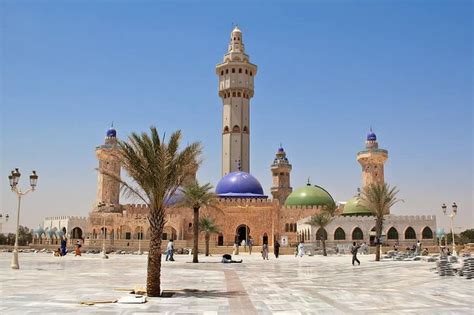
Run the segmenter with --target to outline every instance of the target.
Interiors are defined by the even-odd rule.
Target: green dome
[[[287,198],[285,204],[287,206],[329,206],[336,205],[332,197],[325,189],[321,187],[316,185],[312,187],[309,183],[307,186],[301,187],[292,192]]]
[[[372,212],[361,204],[360,199],[358,196],[356,196],[348,200],[344,207],[343,211],[343,215],[372,215]]]

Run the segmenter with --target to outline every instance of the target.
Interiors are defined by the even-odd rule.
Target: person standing
[[[249,255],[253,254],[252,253],[253,240],[251,236],[249,236],[248,243],[247,243],[249,250]]]
[[[268,260],[269,259],[268,256],[269,249],[268,248],[268,244],[266,243],[264,243],[262,249],[262,256],[264,260]]]
[[[61,240],[61,246],[60,248],[61,252],[61,256],[65,256],[67,253],[67,238],[63,237]]]
[[[277,259],[279,256],[280,245],[278,241],[275,241],[274,248],[274,254]]]
[[[173,255],[174,253],[174,244],[172,239],[170,239],[167,245],[167,250],[166,261],[174,261]]]
[[[417,256],[421,254],[421,244],[419,240],[418,240],[416,244],[415,255]]]
[[[305,253],[304,241],[301,241],[298,246],[298,255],[299,257],[303,257]]]
[[[353,244],[350,249],[351,250],[352,258],[352,263],[353,267],[355,262],[357,262],[359,266],[360,264],[360,262],[357,257],[357,254],[360,247],[361,246],[355,243],[357,242],[353,242]]]

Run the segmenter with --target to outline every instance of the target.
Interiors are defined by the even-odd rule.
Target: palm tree
[[[178,203],[180,207],[181,206],[188,207],[193,209],[193,263],[198,263],[198,248],[199,226],[199,211],[202,206],[215,207],[215,203],[217,200],[217,195],[210,191],[213,187],[211,184],[207,183],[201,186],[196,180],[187,185],[181,190],[183,194],[182,200]]]
[[[127,182],[103,169],[98,170],[103,173],[120,182],[125,194],[138,198],[148,206],[149,212],[148,218],[150,226],[150,235],[149,252],[147,266],[147,295],[153,297],[160,296],[161,290],[161,256],[162,234],[165,222],[165,209],[166,203],[175,193],[178,188],[182,185],[183,181],[191,175],[196,166],[200,164],[199,157],[201,153],[201,144],[197,142],[191,144],[180,150],[180,141],[182,137],[180,130],[173,133],[166,144],[164,135],[161,140],[156,127],[150,127],[150,134],[144,132],[140,134],[133,132],[126,141],[119,141],[117,156],[122,168],[127,172],[132,181]]]
[[[215,233],[219,233],[219,229],[215,224],[214,220],[210,217],[206,216],[201,218],[199,223],[199,227],[200,231],[205,233],[205,256],[209,256],[209,247],[210,235]]]
[[[365,186],[360,197],[360,201],[363,206],[368,209],[374,214],[376,222],[375,226],[377,239],[379,240],[382,234],[384,215],[389,213],[389,209],[395,204],[404,200],[397,199],[396,195],[397,195],[399,191],[396,186],[391,188],[388,184],[384,183],[382,184],[372,184]],[[376,245],[376,261],[380,261],[380,247],[381,245],[379,241]]]
[[[328,211],[321,211],[321,212],[311,217],[309,221],[305,223],[308,224],[312,226],[318,227],[317,238],[318,237],[318,235],[322,242],[323,250],[323,255],[327,257],[326,246],[326,242],[325,244],[327,233],[325,233],[325,227],[331,223],[334,217],[330,214],[332,213]],[[324,232],[318,233],[320,231],[324,231]]]

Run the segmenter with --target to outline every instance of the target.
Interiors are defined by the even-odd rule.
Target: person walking
[[[174,261],[173,255],[174,253],[174,244],[172,239],[170,239],[167,245],[167,250],[166,261]]]
[[[268,248],[268,244],[264,243],[262,249],[262,256],[264,260],[268,260],[269,259],[268,256],[269,249]]]
[[[301,241],[298,246],[298,255],[299,257],[303,257],[305,253],[304,242],[305,241]]]
[[[355,243],[357,242],[353,242],[353,244],[350,249],[351,250],[352,258],[352,263],[353,267],[355,262],[357,262],[359,266],[360,264],[360,262],[357,257],[357,254],[360,247],[361,246]]]
[[[280,245],[278,241],[275,241],[274,248],[274,254],[277,259],[279,256]]]
[[[253,240],[251,236],[250,235],[247,243],[247,244],[249,251],[249,255],[251,255],[252,254]]]

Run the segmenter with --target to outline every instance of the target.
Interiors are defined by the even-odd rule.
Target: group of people
[[[67,243],[67,239],[68,238],[64,237],[61,239],[60,246],[55,252],[54,250],[54,256],[63,257],[61,256],[66,256],[67,252],[68,254]],[[82,247],[80,239],[79,241],[78,239],[75,245],[74,252],[75,256],[82,256],[81,253],[81,247]]]

